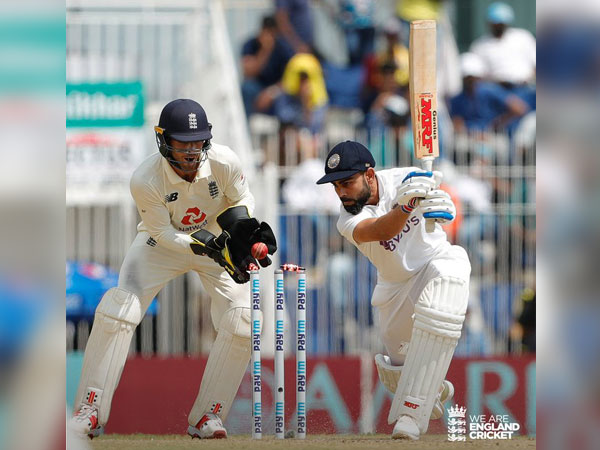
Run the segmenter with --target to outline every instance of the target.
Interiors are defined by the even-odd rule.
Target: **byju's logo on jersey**
[[[200,211],[198,207],[187,208],[186,215],[182,218],[181,223],[185,225],[191,225],[198,224],[202,222],[206,219],[206,214]]]
[[[165,202],[167,203],[176,201],[178,197],[178,192],[175,192],[165,195]]]
[[[196,115],[195,113],[191,113],[188,115],[189,121],[189,128],[192,129],[197,129],[197,120]]]

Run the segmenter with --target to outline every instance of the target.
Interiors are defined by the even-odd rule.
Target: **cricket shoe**
[[[392,439],[403,439],[418,440],[420,437],[420,431],[414,418],[407,415],[401,415],[394,427],[392,434]]]
[[[431,413],[430,420],[434,420],[439,419],[443,416],[445,411],[444,404],[452,399],[454,394],[454,387],[452,383],[447,380],[443,380],[441,388]]]
[[[197,437],[201,439],[216,439],[227,438],[227,432],[222,423],[221,419],[216,414],[210,413],[206,413],[195,426],[189,426],[187,432],[192,438]]]
[[[76,433],[83,436],[87,435],[91,439],[103,433],[105,431],[98,421],[98,409],[94,406],[83,404],[70,420],[68,425],[71,430]]]

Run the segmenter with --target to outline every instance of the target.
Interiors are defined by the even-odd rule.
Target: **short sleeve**
[[[367,205],[359,214],[355,215],[350,214],[341,207],[340,214],[337,224],[338,231],[350,242],[356,246],[360,245],[353,239],[353,231],[358,224],[364,220],[377,217],[375,208]]]

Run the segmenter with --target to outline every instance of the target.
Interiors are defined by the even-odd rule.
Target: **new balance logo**
[[[165,202],[167,203],[172,202],[177,200],[178,196],[178,192],[175,192],[165,195]]]
[[[191,113],[188,115],[189,121],[189,128],[192,129],[197,129],[197,119],[195,113]]]
[[[213,199],[217,197],[219,193],[219,190],[217,185],[215,181],[211,181],[208,185],[209,194]]]
[[[152,247],[155,247],[157,243],[158,242],[151,237],[146,241],[146,244]]]

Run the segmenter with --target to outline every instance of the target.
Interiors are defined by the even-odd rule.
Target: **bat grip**
[[[431,172],[432,170],[432,168],[434,157],[429,156],[427,157],[423,157],[421,161],[422,161],[423,170]]]
[[[425,157],[423,158],[422,159],[422,165],[424,170],[430,172],[432,172],[433,159],[435,158],[431,157]],[[431,233],[435,230],[435,219],[426,219],[426,232]]]

